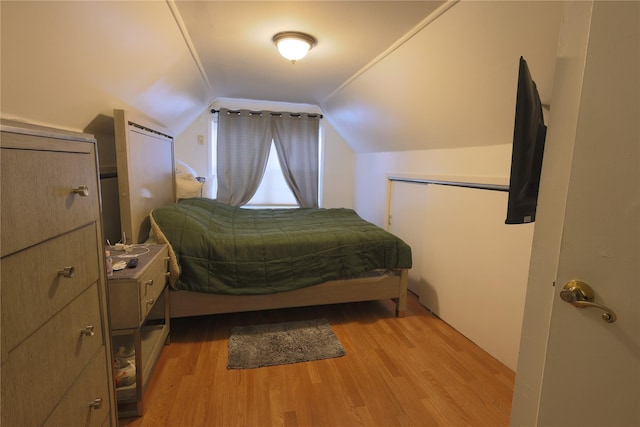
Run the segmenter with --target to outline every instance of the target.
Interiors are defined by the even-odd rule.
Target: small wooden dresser
[[[1,350],[1,426],[59,425],[70,426],[113,426],[117,424],[106,291],[106,284],[95,139],[90,135],[2,120],[0,124],[1,170],[0,232]]]
[[[122,349],[129,355],[133,349],[136,372],[136,378],[133,384],[119,384],[116,378],[118,411],[119,417],[139,416],[143,415],[143,395],[165,344],[169,343],[170,324],[168,274],[168,248],[165,244],[134,245],[131,253],[139,260],[136,268],[127,268],[113,273],[108,279],[108,288],[111,319],[113,349],[117,352]],[[114,262],[130,259],[131,255],[113,251]]]

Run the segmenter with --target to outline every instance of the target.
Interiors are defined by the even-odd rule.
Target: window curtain
[[[320,117],[306,114],[288,114],[284,113],[272,116],[273,128],[273,139],[284,176],[296,199],[301,207],[318,207],[319,145],[319,123]]]
[[[240,206],[248,202],[255,193],[263,177],[272,140],[271,122],[272,116],[268,113],[255,113],[248,110],[232,111],[223,108],[219,110],[217,136],[218,140],[217,149],[217,166],[218,180],[217,201],[234,206]]]

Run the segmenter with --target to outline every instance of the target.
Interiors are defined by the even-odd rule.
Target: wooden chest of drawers
[[[1,121],[1,208],[0,280],[2,323],[1,378],[1,424],[9,426],[44,425],[116,425],[113,379],[106,294],[95,140],[90,135],[74,133],[13,122]]]

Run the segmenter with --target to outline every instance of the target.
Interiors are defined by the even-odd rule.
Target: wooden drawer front
[[[139,283],[133,280],[108,281],[110,316],[111,329],[121,329],[136,328],[140,325],[142,318],[140,314],[140,306]]]
[[[8,352],[80,294],[99,278],[99,266],[96,251],[97,243],[96,223],[92,224],[1,259],[0,279],[2,284],[1,289],[2,346],[4,353]],[[73,277],[67,278],[58,273],[66,267],[74,267]]]
[[[7,255],[88,223],[98,220],[99,206],[94,152],[85,153],[56,152],[10,149],[2,148],[0,158],[3,176],[13,178],[1,180],[1,255]],[[82,186],[87,186],[88,194],[85,196],[72,192]]]
[[[139,283],[140,289],[139,293],[140,297],[140,312],[143,320],[147,315],[161,294],[167,281],[167,270],[168,272],[167,259],[168,255],[164,249],[161,254],[156,259],[154,263],[150,265],[148,271],[144,274]]]
[[[28,426],[41,425],[59,402],[68,388],[74,383],[91,359],[99,352],[105,352],[100,313],[99,300],[97,284],[94,284],[10,353],[6,362],[2,364],[2,402],[1,425],[14,426]],[[89,325],[94,327],[94,336],[87,336],[80,332]]]
[[[109,412],[110,398],[106,370],[109,365],[106,361],[105,352],[99,352],[91,362],[78,380],[65,396],[54,412],[47,420],[44,425],[65,427],[69,426],[98,427],[104,424],[105,418],[109,419]],[[101,405],[93,408],[89,406],[90,401],[95,403],[95,399],[102,399]]]

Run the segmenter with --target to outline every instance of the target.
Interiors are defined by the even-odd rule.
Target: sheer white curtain
[[[217,200],[233,206],[240,206],[249,201],[255,192],[263,176],[272,140],[271,122],[272,116],[268,113],[255,113],[248,110],[232,111],[223,108],[219,110],[217,137],[217,169],[218,179]]]
[[[273,140],[284,176],[298,203],[302,207],[318,207],[319,146],[319,116],[306,114],[288,114],[284,113],[272,116],[273,130]]]

